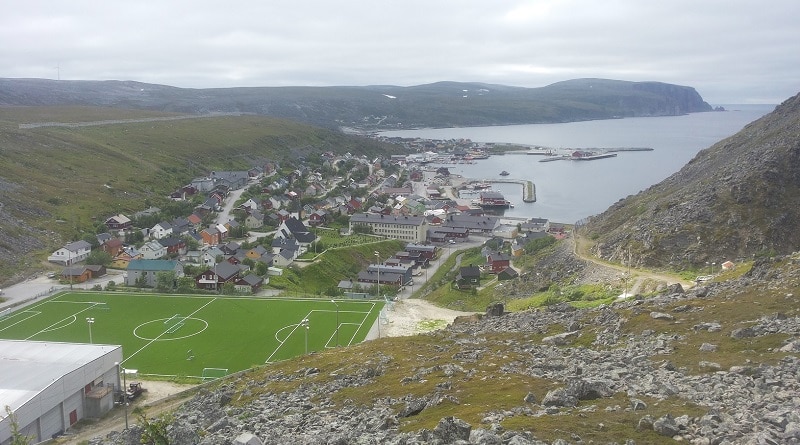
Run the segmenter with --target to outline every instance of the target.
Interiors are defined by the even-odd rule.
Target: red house
[[[501,253],[494,253],[487,255],[487,265],[490,273],[497,274],[501,272],[510,266],[510,258],[508,255]]]
[[[111,238],[104,243],[100,246],[103,251],[109,254],[112,258],[118,255],[122,251],[123,245],[122,241],[117,238]]]

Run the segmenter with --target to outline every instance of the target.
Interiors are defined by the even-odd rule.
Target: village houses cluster
[[[310,227],[326,225],[341,215],[349,217],[349,233],[365,233],[406,241],[410,250],[368,266],[355,277],[347,277],[338,284],[343,293],[375,283],[399,287],[412,283],[411,276],[426,266],[437,246],[467,242],[471,235],[502,238],[510,245],[510,253],[488,252],[483,272],[515,276],[509,259],[521,255],[525,244],[562,228],[544,219],[535,218],[513,224],[474,208],[441,198],[437,186],[429,186],[427,196],[416,196],[410,182],[422,180],[421,168],[404,157],[380,158],[370,161],[364,157],[338,156],[326,152],[322,158],[325,166],[336,166],[348,161],[354,167],[343,175],[326,177],[318,171],[303,167],[281,175],[276,174],[280,166],[273,162],[245,171],[211,172],[208,176],[197,178],[169,195],[175,201],[194,199],[197,203],[191,214],[159,222],[150,227],[134,227],[134,221],[149,215],[158,215],[159,209],[151,208],[128,217],[122,214],[113,215],[104,220],[108,231],[97,235],[98,248],[111,256],[110,268],[125,270],[124,285],[140,287],[157,287],[158,275],[183,278],[185,265],[199,266],[202,271],[192,275],[195,289],[217,290],[231,284],[238,293],[254,294],[269,282],[269,276],[278,274],[307,250],[317,238]],[[49,262],[64,265],[60,279],[78,283],[106,274],[106,266],[82,264],[92,252],[92,243],[80,240],[65,244],[48,257]],[[211,223],[231,191],[254,186],[260,187],[260,197],[248,199],[236,207],[236,217],[222,223]],[[265,231],[265,227],[274,234],[271,245],[243,248],[229,234]],[[475,271],[463,268],[457,280],[459,287],[468,288],[475,284]],[[448,169],[439,170],[432,184],[447,182]],[[135,231],[141,234],[141,243],[125,243],[126,236]],[[244,263],[260,265],[260,273]],[[350,175],[356,169],[362,169],[361,175]],[[405,168],[406,182],[399,182]]]

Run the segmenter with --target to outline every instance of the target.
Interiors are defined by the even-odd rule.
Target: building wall
[[[417,243],[425,241],[427,236],[427,224],[414,225],[408,224],[399,224],[388,222],[382,222],[378,220],[374,222],[362,222],[356,223],[371,227],[373,234],[377,235],[386,236],[390,238]]]
[[[119,387],[118,363],[122,361],[122,347],[116,347],[104,355],[80,367],[56,380],[19,408],[14,413],[22,434],[32,437],[32,443],[36,443],[49,439],[54,435],[65,431],[76,422],[85,418],[84,399],[84,392],[87,387],[110,384]],[[10,425],[9,419],[4,419],[0,428],[0,444],[4,445],[9,443]]]

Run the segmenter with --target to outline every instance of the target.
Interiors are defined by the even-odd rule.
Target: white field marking
[[[26,313],[30,315],[15,322],[1,329],[0,328],[0,332],[24,322],[41,314],[41,312],[37,311],[26,310],[19,312],[19,314]],[[14,315],[10,315],[5,319],[9,320],[16,315],[16,313]]]
[[[356,335],[360,330],[363,326],[372,310],[374,310],[375,304],[373,302],[369,312],[365,313],[365,314],[358,326],[360,326],[354,331],[353,336],[352,336],[348,345],[351,344],[354,340]],[[378,316],[378,320],[380,316],[380,314],[379,313]],[[351,323],[354,324],[356,323]]]
[[[207,321],[200,318],[193,318],[186,318],[189,320],[196,320],[201,322],[205,325],[200,330],[194,333],[188,334],[181,337],[172,337],[162,341],[171,341],[185,339],[193,336],[198,335],[207,329],[209,325]],[[148,324],[161,322],[166,319],[157,319],[149,321],[143,323],[134,328],[133,333],[135,337],[146,341],[157,340],[161,341],[159,337],[165,334],[169,329],[166,330],[160,335],[155,339],[144,337],[138,334],[137,331],[140,328]]]
[[[34,334],[24,340],[29,340],[37,335],[57,329],[68,325],[76,321],[78,315],[89,310],[94,307],[97,303],[91,303],[91,306],[85,308],[67,317],[56,322]],[[69,319],[73,319],[69,321],[71,322],[61,327],[61,323]],[[87,302],[81,302],[85,304]]]
[[[125,362],[133,357],[156,341],[161,337],[166,334],[166,330],[160,334],[160,335],[153,339],[136,351],[127,357],[122,360],[121,364],[124,364]],[[218,299],[215,297],[209,301],[205,304],[187,316],[187,318],[192,316],[206,307]]]
[[[297,324],[285,326],[281,328],[275,332],[275,338],[279,344],[272,353],[267,358],[264,363],[270,363],[271,359],[275,356],[289,338],[301,327],[301,323],[297,323]],[[291,328],[291,330],[287,336],[282,340],[278,338],[278,334],[284,330]],[[311,314],[317,310],[311,310],[306,316],[301,319],[310,319]]]
[[[360,323],[346,322],[340,323],[329,338],[325,345],[325,348],[334,348],[338,346],[334,341],[337,334],[343,325],[355,325],[359,326],[354,332],[347,344],[347,345],[351,345],[367,318],[374,308],[376,303],[374,302],[364,302],[371,305],[369,310],[365,312],[363,311],[355,311],[351,310],[343,311],[339,311],[339,313],[362,314],[364,315]],[[326,312],[331,312],[335,313],[336,311],[327,310]]]
[[[264,363],[270,363],[271,359],[277,354],[283,345],[293,334],[299,328],[300,324],[299,323],[285,326],[276,331],[275,338],[279,344],[266,360]],[[350,324],[351,325],[362,325],[371,311],[375,306],[376,303],[372,302],[358,302],[356,303],[369,304],[371,307],[369,311],[339,310],[339,314],[345,313],[358,314],[363,314],[364,316],[360,324],[358,323],[340,323],[337,329],[340,329],[342,325]],[[336,310],[326,309],[316,309],[309,312],[305,318],[310,318],[310,315],[315,312],[336,313]],[[332,348],[336,346],[330,346],[335,338],[337,330],[335,328],[324,348]],[[279,333],[289,328],[293,329],[282,340],[278,337]],[[358,331],[357,329],[348,344],[352,344],[354,338]],[[308,301],[321,301],[317,299],[311,299]],[[288,301],[296,301],[296,299],[292,300],[285,300]]]

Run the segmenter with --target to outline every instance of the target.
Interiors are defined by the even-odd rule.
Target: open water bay
[[[639,192],[661,181],[679,170],[700,151],[737,132],[746,125],[773,110],[774,105],[730,105],[725,108],[731,111],[698,113],[681,116],[616,119],[568,123],[408,130],[381,132],[383,136],[445,140],[462,138],[485,143],[509,143],[565,149],[636,147],[650,147],[653,151],[621,152],[615,157],[590,161],[569,161],[539,162],[542,156],[511,154],[495,156],[469,164],[446,165],[452,173],[475,179],[499,179],[502,171],[510,172],[506,179],[532,180],[536,188],[537,202],[523,203],[521,186],[509,184],[494,184],[493,189],[502,192],[516,207],[505,211],[505,215],[546,218],[557,222],[572,223],[589,216],[601,213],[616,201]]]

